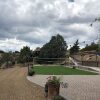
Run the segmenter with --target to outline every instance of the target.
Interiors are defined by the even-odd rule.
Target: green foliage
[[[12,60],[12,56],[11,52],[7,53],[4,53],[3,57],[4,59],[3,60],[7,61],[11,61]]]
[[[39,57],[42,58],[61,58],[65,57],[67,49],[67,47],[66,42],[65,42],[63,37],[62,36],[58,34],[57,36],[52,36],[51,40],[42,47],[40,53]]]
[[[98,52],[98,44],[96,44],[93,42],[89,45],[85,45],[87,46],[80,51],[93,51],[94,50]]]
[[[54,96],[52,100],[67,100],[65,98],[59,95],[55,95],[57,96]]]
[[[4,51],[2,50],[0,50],[0,53],[4,53]]]
[[[70,53],[71,54],[73,54],[79,52],[79,48],[80,50],[79,45],[79,41],[77,40],[74,44],[72,48],[71,46]]]
[[[32,68],[30,68],[28,74],[30,76],[34,75],[35,73],[34,69]]]
[[[32,52],[29,47],[26,46],[24,47],[20,50],[20,54],[18,60],[20,63],[24,63],[27,62],[32,61]]]
[[[60,76],[58,79],[56,76],[52,76],[51,79],[48,80],[48,82],[53,84],[58,85],[60,84]]]
[[[37,47],[33,52],[33,57],[39,57],[40,52],[41,48],[39,47]]]
[[[15,51],[14,53],[21,53],[19,51]]]
[[[11,64],[15,64],[13,62],[14,58],[13,60],[13,53],[11,52],[7,52],[9,53],[3,53],[1,58],[0,61],[0,65],[4,64],[5,62],[7,67],[9,66],[9,61]]]

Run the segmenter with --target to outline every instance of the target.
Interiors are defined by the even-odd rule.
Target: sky
[[[62,35],[67,43],[69,45],[73,45],[73,44],[78,38],[80,44],[79,44],[81,48],[85,46],[87,44],[89,44],[96,39],[99,33],[99,22],[94,23],[93,27],[90,27],[90,25],[94,20],[95,18],[100,17],[100,4],[99,0],[0,0],[0,50],[9,51],[13,51],[18,50],[18,51],[24,46],[31,46],[29,47],[33,50],[37,47],[41,47],[50,40],[51,36],[58,34],[58,33]],[[84,43],[82,42],[87,41]]]

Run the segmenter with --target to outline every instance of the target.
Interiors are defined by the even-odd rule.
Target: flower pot
[[[48,97],[52,97],[56,95],[59,95],[60,85],[61,84],[48,83]]]

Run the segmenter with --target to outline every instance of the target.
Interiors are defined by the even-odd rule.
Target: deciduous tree
[[[24,63],[27,62],[32,61],[32,50],[31,52],[30,47],[26,46],[24,47],[20,50],[20,52],[19,59],[18,59],[20,63]]]
[[[52,36],[51,40],[42,47],[40,52],[40,56],[38,57],[45,58],[62,58],[66,56],[67,46],[66,42],[65,42],[63,37],[61,35],[57,34],[56,36]]]

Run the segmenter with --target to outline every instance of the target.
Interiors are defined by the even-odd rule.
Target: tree
[[[4,51],[2,50],[0,50],[0,53],[4,53]]]
[[[80,50],[79,45],[79,41],[77,39],[75,43],[74,44],[72,48],[71,46],[70,53],[71,54],[73,54],[79,52],[79,48]]]
[[[94,50],[98,52],[98,44],[97,44],[93,42],[89,45],[86,45],[86,47],[80,50],[83,51],[93,51]]]
[[[9,67],[13,65],[13,56],[12,52],[7,52],[9,53],[6,52],[4,53],[3,53],[1,58],[0,61],[0,65],[4,64],[4,62],[6,66],[4,67]]]
[[[41,48],[39,47],[37,47],[33,52],[33,57],[38,57],[40,53]]]
[[[27,62],[32,61],[32,52],[28,46],[23,47],[20,51],[20,54],[18,60],[20,63],[24,63]]]
[[[14,53],[19,53],[19,51],[15,51]]]
[[[39,57],[44,58],[62,58],[66,56],[67,46],[66,42],[65,42],[63,37],[61,35],[57,34],[56,36],[52,36],[50,41],[44,45],[41,49]]]

